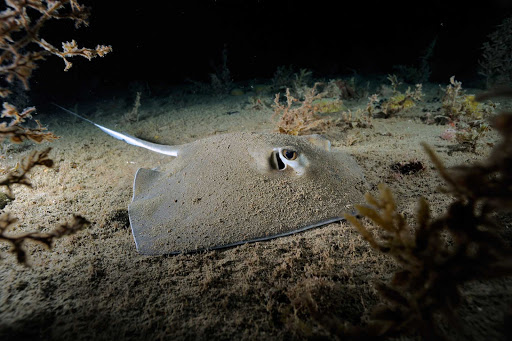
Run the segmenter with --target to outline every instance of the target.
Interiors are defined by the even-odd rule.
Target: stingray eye
[[[296,151],[284,149],[282,151],[282,155],[288,160],[294,160],[298,157],[298,153]]]

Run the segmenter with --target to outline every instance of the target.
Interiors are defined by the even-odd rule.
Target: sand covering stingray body
[[[361,202],[363,178],[360,168],[347,153],[329,151],[305,137],[296,137],[278,134],[230,133],[199,140],[181,147],[178,157],[159,170],[139,169],[135,177],[133,199],[129,207],[130,222],[138,251],[144,254],[156,254],[175,253],[225,247],[252,241],[274,238],[340,220],[344,212],[351,211],[352,204]],[[272,156],[278,146],[295,151],[307,160],[301,175],[291,167],[281,169],[272,164]]]
[[[331,151],[329,141],[318,135],[299,137],[279,134],[249,133],[232,133],[214,136],[179,146],[160,145],[103,127],[67,109],[55,104],[59,108],[92,124],[113,137],[152,151],[177,157],[159,170],[139,169],[135,177],[132,202],[129,206],[129,218],[137,249],[140,253],[149,255],[178,253],[221,248],[283,236],[341,220],[345,212],[352,212],[353,204],[362,202],[364,180],[362,172],[352,157],[346,153]]]

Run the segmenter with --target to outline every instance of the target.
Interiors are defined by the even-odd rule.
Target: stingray
[[[349,154],[331,149],[331,143],[320,135],[294,136],[272,133],[239,132],[216,135],[178,146],[161,145],[111,130],[59,106],[62,109],[94,125],[106,133],[129,144],[174,157],[170,162],[158,169],[139,168],[136,173],[133,186],[133,197],[128,209],[131,228],[138,253],[149,255],[174,254],[223,248],[285,236],[342,220],[345,212],[351,212],[354,204],[362,202],[364,179],[361,169]]]

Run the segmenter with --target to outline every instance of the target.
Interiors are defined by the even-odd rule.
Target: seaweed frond
[[[416,219],[416,228],[409,226],[402,215],[398,211],[390,189],[383,185],[379,185],[380,196],[376,198],[367,194],[367,201],[370,206],[357,206],[359,213],[374,222],[380,229],[375,235],[355,217],[351,215],[346,216],[347,220],[354,225],[364,238],[374,248],[393,257],[401,267],[393,276],[389,283],[378,283],[376,288],[385,303],[373,310],[370,330],[378,331],[378,336],[391,335],[418,330],[425,339],[443,339],[437,327],[437,315],[441,316],[453,323],[457,322],[455,309],[462,301],[460,286],[468,281],[512,275],[512,252],[497,233],[495,224],[490,218],[487,210],[479,212],[474,204],[467,201],[456,201],[450,205],[445,215],[436,219],[431,218],[429,204],[424,198],[420,198]]]
[[[37,127],[31,128],[23,126],[23,123],[28,119],[32,118],[32,113],[36,111],[35,107],[31,107],[24,109],[21,113],[12,105],[4,101],[1,118],[11,118],[10,123],[4,122],[0,124],[0,140],[8,138],[15,143],[20,143],[24,141],[29,140],[39,143],[46,141],[51,141],[60,138],[53,133],[46,130],[48,128],[43,127],[39,121],[40,120],[35,120]]]
[[[4,8],[0,13],[0,78],[2,82],[0,86],[0,97],[8,97],[12,92],[5,86],[11,84],[17,79],[23,84],[25,89],[29,89],[29,78],[37,67],[37,63],[48,56],[53,55],[60,57],[65,63],[64,71],[68,71],[72,64],[67,58],[81,56],[90,60],[95,57],[102,57],[113,50],[111,46],[99,45],[94,48],[80,48],[75,40],[62,43],[62,51],[40,36],[41,29],[48,20],[68,19],[74,22],[76,28],[82,25],[88,25],[89,10],[84,6],[80,5],[77,0],[6,0]],[[31,118],[35,108],[31,107],[24,109],[21,113],[11,104],[4,102],[1,116],[12,121],[0,123],[0,140],[8,138],[13,142],[18,143],[28,140],[39,142],[54,140],[58,137],[44,128],[39,121],[35,120],[37,127],[33,128],[24,126],[25,121]],[[12,243],[12,251],[17,254],[18,262],[25,263],[26,257],[22,246],[26,240],[33,240],[51,246],[54,239],[76,232],[90,223],[84,218],[76,215],[72,223],[62,225],[52,232],[46,234],[37,232],[25,234],[18,236],[9,236],[4,233],[17,220],[9,215],[0,216],[0,239]],[[8,197],[13,199],[12,186],[18,184],[31,187],[31,182],[26,175],[36,166],[53,167],[53,162],[48,156],[50,148],[39,152],[34,152],[0,179],[0,186],[6,187]]]
[[[455,139],[457,143],[448,147],[450,155],[454,151],[466,151],[475,152],[479,140],[486,135],[490,128],[485,119],[493,116],[496,106],[493,102],[481,103],[481,101],[477,101],[475,96],[466,94],[462,87],[462,83],[455,80],[455,76],[450,77],[450,83],[444,90],[445,93],[442,100],[442,107],[443,115],[438,117],[450,122],[450,127],[444,132],[441,137],[447,140]]]
[[[374,309],[366,330],[355,328],[356,335],[385,336],[419,332],[423,338],[430,340],[441,340],[445,337],[438,327],[440,317],[454,326],[460,325],[456,310],[462,301],[460,287],[466,282],[512,275],[512,251],[509,244],[501,238],[502,228],[495,219],[496,213],[509,212],[512,208],[512,175],[510,171],[512,164],[512,113],[502,113],[494,120],[494,127],[503,135],[503,141],[494,148],[489,158],[477,164],[460,166],[448,169],[428,145],[422,144],[445,184],[443,191],[455,197],[442,216],[431,218],[429,204],[424,198],[420,199],[416,217],[416,227],[410,226],[398,209],[390,189],[383,185],[379,185],[380,197],[366,195],[368,206],[357,206],[360,215],[369,219],[380,228],[374,233],[358,219],[350,214],[346,216],[373,248],[394,258],[401,267],[388,283],[378,283],[376,287],[384,303]]]
[[[132,123],[138,122],[139,120],[139,114],[140,100],[142,92],[138,91],[136,93],[136,97],[132,108],[130,112],[128,112],[123,116],[123,120]]]
[[[398,113],[406,110],[410,108],[415,106],[417,102],[421,101],[424,96],[422,89],[422,84],[416,84],[413,91],[409,86],[406,90],[405,94],[399,91],[398,86],[402,83],[398,81],[397,75],[388,75],[387,79],[391,82],[392,92],[393,95],[386,101],[382,103],[381,111],[377,113],[377,117],[388,118]]]
[[[17,219],[9,214],[3,214],[0,218],[0,241],[6,241],[12,245],[11,252],[16,254],[18,262],[26,265],[26,253],[24,249],[25,242],[29,240],[41,243],[50,248],[54,240],[61,237],[75,233],[90,225],[90,222],[80,215],[74,215],[73,219],[70,223],[62,224],[52,231],[48,233],[32,232],[14,236],[7,235],[6,232],[11,226],[17,222]],[[12,186],[17,184],[32,188],[32,184],[27,176],[36,166],[41,166],[50,168],[54,166],[54,161],[48,157],[51,147],[41,151],[35,151],[21,161],[16,167],[5,174],[0,180],[0,186],[6,187],[7,191],[6,195],[12,200],[14,199],[12,191]]]
[[[95,57],[102,57],[112,51],[112,46],[98,45],[94,48],[79,48],[76,41],[62,42],[62,51],[39,36],[40,30],[49,19],[68,19],[74,21],[77,28],[82,25],[88,25],[89,9],[81,5],[75,0],[33,0],[29,1],[23,0],[8,0],[6,4],[6,9],[0,13],[1,22],[0,27],[0,75],[3,75],[8,83],[12,83],[16,79],[20,80],[26,89],[29,89],[28,81],[33,71],[37,66],[37,62],[44,59],[48,56],[53,55],[60,57],[65,63],[65,71],[69,70],[73,64],[67,58],[80,56],[90,60]],[[11,92],[5,88],[0,88],[0,96],[5,97]],[[33,13],[33,18],[29,17],[28,12]],[[32,49],[29,45],[39,47]]]
[[[90,225],[89,221],[83,217],[78,215],[74,215],[72,221],[67,223],[62,224],[49,233],[33,232],[12,236],[6,234],[6,232],[11,226],[17,222],[17,218],[13,217],[9,214],[5,214],[0,217],[0,241],[6,241],[12,245],[10,252],[15,254],[18,262],[26,265],[27,261],[26,252],[24,248],[26,242],[31,241],[43,244],[47,248],[51,249],[52,246],[55,239],[74,234]]]
[[[48,155],[52,148],[48,148],[42,151],[36,151],[32,152],[29,156],[23,159],[15,168],[11,170],[0,179],[0,186],[5,186],[7,190],[7,195],[10,199],[14,199],[12,192],[12,186],[15,184],[23,185],[31,188],[32,184],[28,178],[27,175],[34,167],[38,166],[42,166],[50,168],[53,167],[54,162],[48,156]]]
[[[273,108],[274,110],[274,117],[279,117],[277,124],[277,128],[279,133],[291,135],[302,135],[307,133],[319,126],[323,122],[317,115],[317,109],[313,104],[314,101],[323,97],[323,93],[318,93],[317,90],[318,82],[313,87],[306,90],[304,100],[300,101],[291,95],[289,87],[286,90],[286,105],[280,103],[280,97],[279,93],[275,96]],[[300,102],[300,106],[294,105]]]

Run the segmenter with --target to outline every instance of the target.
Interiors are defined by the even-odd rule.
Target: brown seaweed
[[[11,252],[15,254],[19,263],[26,264],[26,253],[24,249],[24,245],[28,240],[41,243],[50,249],[54,240],[61,237],[75,233],[90,225],[90,222],[78,215],[74,215],[73,220],[69,223],[62,224],[48,233],[36,232],[32,232],[16,235],[10,235],[6,233],[18,220],[11,215],[7,213],[0,216],[0,241],[4,241],[10,243],[12,247]],[[13,200],[14,196],[12,190],[12,185],[23,185],[31,188],[32,185],[27,175],[35,166],[41,166],[51,168],[55,162],[47,156],[52,148],[48,148],[42,151],[34,151],[13,169],[7,172],[0,180],[0,186],[4,186],[7,190],[6,195]]]
[[[20,234],[14,236],[6,234],[7,230],[14,224],[17,222],[17,218],[13,217],[9,214],[0,215],[0,241],[5,241],[11,244],[11,252],[15,254],[18,262],[26,265],[27,261],[26,252],[24,248],[25,243],[28,241],[38,242],[51,249],[54,240],[69,235],[74,234],[90,225],[90,222],[85,219],[85,218],[75,214],[71,222],[62,224],[50,232],[46,233],[40,232],[32,232]]]
[[[367,218],[380,228],[374,233],[352,214],[346,217],[375,249],[394,258],[400,267],[388,283],[378,283],[376,288],[383,302],[373,309],[368,324],[363,327],[344,326],[336,329],[335,334],[345,337],[361,338],[372,337],[386,337],[396,335],[418,333],[426,340],[441,340],[446,338],[440,328],[440,319],[460,327],[457,309],[463,301],[460,287],[469,281],[483,280],[512,275],[512,250],[509,243],[502,238],[503,228],[495,217],[509,212],[512,208],[512,113],[503,112],[495,118],[493,126],[503,137],[502,142],[495,147],[487,159],[477,164],[460,166],[448,169],[428,145],[422,145],[446,185],[441,190],[455,198],[441,216],[433,218],[430,213],[429,204],[425,198],[420,198],[415,227],[410,226],[398,209],[390,189],[383,185],[379,186],[380,194],[378,198],[367,193],[368,206],[357,206],[360,215]],[[511,94],[500,90],[500,94]]]

